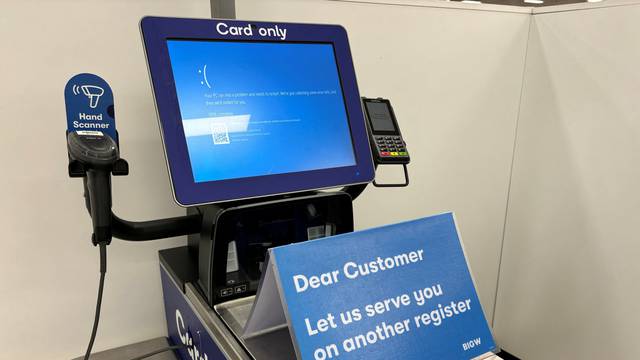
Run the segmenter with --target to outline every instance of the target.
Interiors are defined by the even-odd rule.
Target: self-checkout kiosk
[[[340,26],[260,23],[201,20],[175,20],[148,18],[143,20],[142,27],[170,168],[180,166],[171,172],[177,202],[189,206],[188,214],[202,216],[202,231],[189,235],[189,246],[160,252],[167,324],[172,342],[192,346],[184,352],[231,359],[277,359],[296,358],[287,330],[245,341],[240,335],[249,315],[258,286],[268,248],[353,231],[352,201],[374,177],[374,165],[346,33]],[[379,100],[371,100],[383,106],[372,111],[374,122],[382,132],[378,156],[404,165],[410,160],[389,105]],[[344,191],[321,192],[316,189],[348,185]],[[183,134],[176,134],[176,120],[181,121]],[[213,340],[193,339],[195,333]],[[221,200],[226,202],[212,205],[206,204]],[[180,118],[174,117],[179,107]]]
[[[140,22],[170,178],[176,203],[186,208],[186,216],[141,222],[124,221],[111,212],[111,175],[127,175],[129,166],[119,155],[117,140],[99,131],[68,131],[70,176],[84,178],[86,204],[93,221],[93,243],[101,248],[101,291],[106,270],[106,246],[113,237],[133,241],[145,241],[188,234],[188,245],[160,251],[159,255],[169,342],[182,360],[247,359],[263,360],[296,358],[288,328],[249,338],[241,336],[254,303],[270,248],[354,231],[352,203],[371,182],[380,187],[407,186],[409,155],[390,102],[380,98],[360,98],[346,31],[341,26],[327,25],[146,17]],[[404,172],[405,181],[397,184],[374,183],[376,166],[395,165]]]

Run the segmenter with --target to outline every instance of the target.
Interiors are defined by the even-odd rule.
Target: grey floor
[[[90,360],[128,360],[169,346],[168,340],[164,337],[157,338],[125,346],[92,354],[91,353]],[[148,360],[179,360],[172,351],[169,351],[146,358]],[[83,356],[78,357],[72,360],[82,360]]]

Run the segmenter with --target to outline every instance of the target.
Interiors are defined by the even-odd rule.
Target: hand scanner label
[[[64,90],[67,119],[67,131],[100,131],[111,136],[117,143],[118,141],[115,125],[115,118],[113,94],[111,88],[106,81],[97,75],[87,73],[84,73],[73,76],[67,83]]]

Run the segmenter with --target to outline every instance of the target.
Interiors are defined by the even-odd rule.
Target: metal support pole
[[[211,14],[213,18],[234,19],[236,18],[235,7],[235,0],[211,0]]]

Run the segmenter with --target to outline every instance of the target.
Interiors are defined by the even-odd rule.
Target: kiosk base
[[[210,360],[233,359],[262,360],[279,360],[296,359],[288,330],[286,328],[244,341],[240,335],[249,315],[255,296],[249,296],[228,301],[217,305],[212,309],[199,291],[195,281],[197,272],[187,246],[160,251],[161,273],[163,293],[169,340],[174,345],[185,345],[186,347],[176,352],[182,360]]]
[[[247,340],[241,339],[242,330],[248,319],[255,297],[251,296],[236,299],[215,305],[212,309],[198,289],[195,281],[197,277],[197,269],[188,248],[186,246],[159,251],[160,268],[169,342],[173,345],[185,345],[185,348],[175,351],[180,360],[295,360],[296,358],[288,328],[284,327]],[[490,360],[501,360],[501,356],[486,354],[475,359]]]
[[[287,326],[274,328],[246,339],[242,337],[242,332],[251,311],[269,248],[353,231],[353,217],[352,198],[348,193],[336,191],[332,192],[313,192],[253,201],[216,204],[188,209],[190,215],[199,214],[202,219],[202,230],[189,236],[188,246],[160,251],[161,273],[165,307],[169,338],[172,344],[186,347],[177,351],[183,359],[197,360],[232,359],[278,360],[297,359]]]

